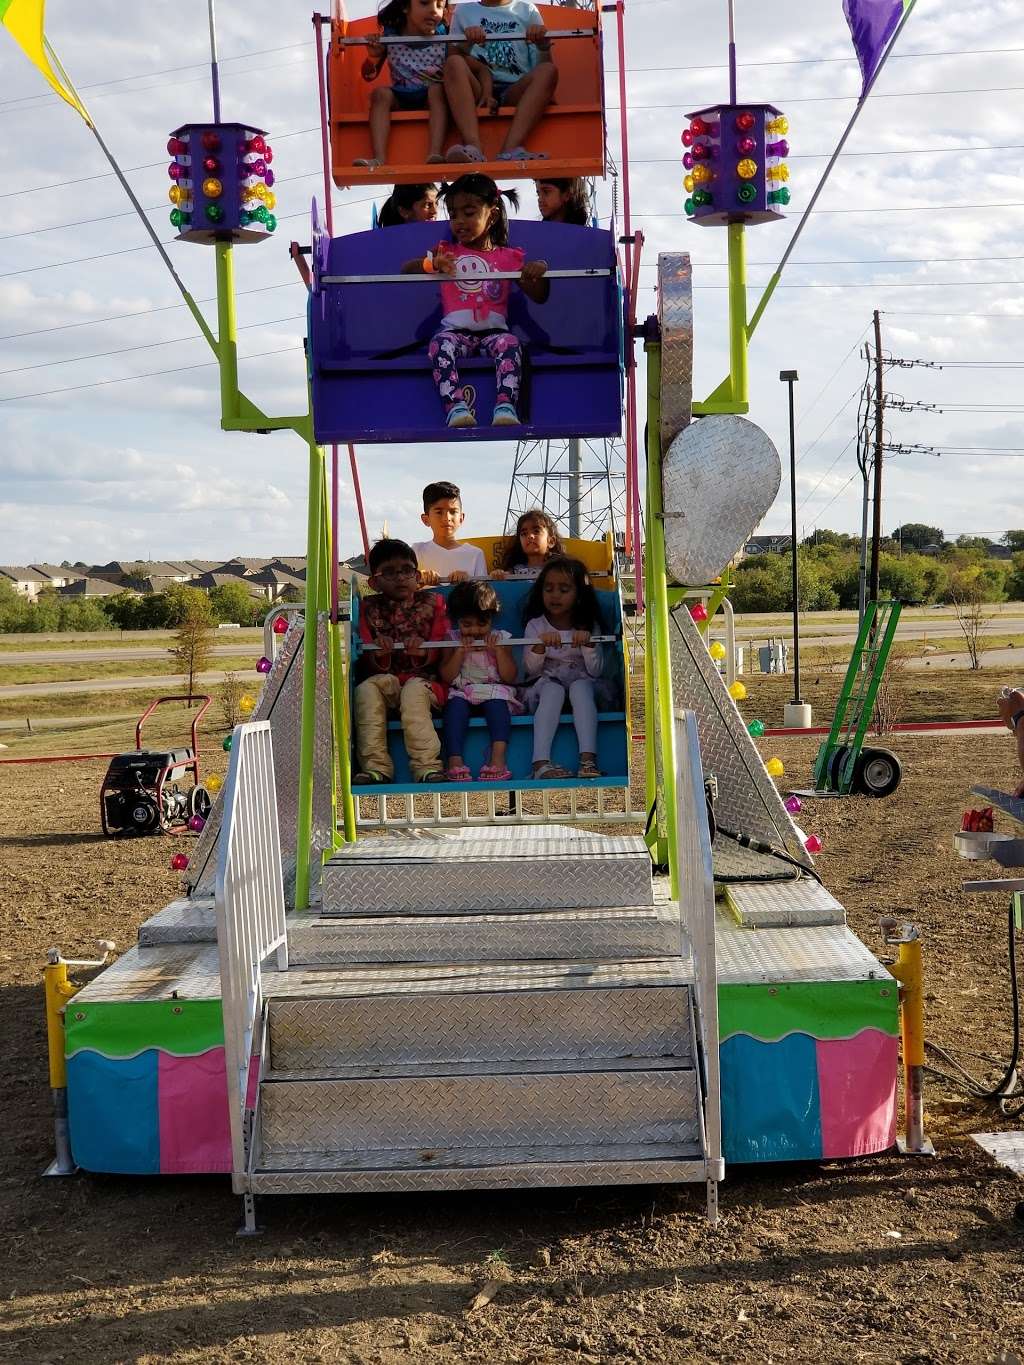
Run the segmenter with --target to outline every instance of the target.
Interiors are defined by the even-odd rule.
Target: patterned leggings
[[[427,348],[432,364],[434,381],[447,413],[458,402],[463,401],[463,391],[456,363],[459,357],[481,353],[495,360],[496,384],[495,404],[506,403],[516,406],[522,378],[522,348],[517,336],[507,331],[477,332],[445,329],[434,335]]]

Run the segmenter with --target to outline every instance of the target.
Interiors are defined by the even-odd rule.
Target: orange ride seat
[[[605,135],[602,39],[599,12],[542,4],[537,6],[549,31],[588,29],[593,36],[552,41],[551,57],[560,74],[555,98],[527,140],[529,148],[548,153],[544,161],[427,164],[427,111],[392,111],[387,165],[374,169],[352,165],[355,159],[371,157],[368,117],[370,94],[376,86],[390,83],[386,63],[374,82],[364,81],[360,72],[367,52],[364,46],[341,46],[341,39],[374,35],[380,29],[375,16],[350,21],[335,12],[327,64],[332,175],[338,188],[367,184],[425,183],[454,178],[467,172],[482,172],[497,180],[538,177],[602,177],[605,172]],[[498,154],[513,110],[503,107],[494,115],[479,113],[483,150],[490,159]],[[445,141],[445,149],[461,141],[453,125]]]

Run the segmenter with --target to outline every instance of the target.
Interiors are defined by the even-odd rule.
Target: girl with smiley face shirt
[[[443,312],[440,328],[427,347],[435,384],[445,409],[447,426],[455,428],[474,426],[477,422],[465,401],[456,363],[460,357],[483,354],[495,360],[496,394],[492,425],[519,425],[517,405],[522,375],[522,344],[508,326],[507,313],[512,280],[488,278],[496,272],[519,272],[518,285],[534,302],[546,303],[550,290],[546,261],[525,261],[523,250],[508,246],[508,221],[502,198],[503,194],[515,205],[519,202],[514,191],[500,191],[491,178],[476,173],[462,176],[444,190],[444,200],[451,224],[452,241],[439,243],[432,254],[405,264],[402,273],[438,273]]]

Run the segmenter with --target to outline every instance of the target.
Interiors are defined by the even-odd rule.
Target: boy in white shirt
[[[427,485],[423,492],[424,511],[420,519],[431,531],[433,539],[413,544],[423,584],[435,584],[441,581],[455,582],[488,577],[483,552],[477,547],[457,541],[456,534],[465,520],[459,487],[448,481],[440,481]]]
[[[550,55],[551,43],[539,12],[529,0],[464,0],[454,7],[451,33],[466,38],[466,45],[451,53],[444,69],[444,85],[450,111],[463,142],[452,147],[446,155],[449,162],[481,162],[486,159],[481,146],[477,108],[484,107],[491,113],[501,106],[515,107],[498,160],[519,161],[545,158],[547,153],[527,150],[523,144],[553,98],[559,75]],[[493,93],[489,99],[473,69],[473,60],[485,64],[493,78]]]

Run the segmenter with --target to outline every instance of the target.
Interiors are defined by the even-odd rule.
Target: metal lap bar
[[[336,39],[336,46],[341,48],[376,45],[385,46],[428,46],[436,43],[459,44],[466,44],[467,40],[464,34],[437,35],[420,37],[390,36],[378,36],[370,35]],[[597,28],[547,31],[544,41],[578,38],[593,38],[597,36]],[[507,41],[518,42],[529,41],[524,35],[510,38]]]
[[[493,648],[484,641],[467,645],[460,641],[423,641],[424,647],[430,649]],[[538,638],[516,638],[498,642],[502,646],[507,647],[542,643]],[[353,654],[372,652],[379,649],[380,645],[359,643],[353,642]],[[590,637],[590,643],[615,643],[620,638],[616,635],[597,635]],[[407,647],[405,642],[393,642],[392,650],[405,650]],[[561,632],[564,644],[571,644],[571,632]]]
[[[339,285],[397,283],[436,283],[448,280],[457,283],[459,277],[438,271],[427,273],[411,273],[364,275],[327,275],[320,277],[320,285]],[[553,279],[574,278],[608,277],[614,273],[612,268],[571,268],[547,270],[541,278],[545,280]],[[486,273],[486,280],[521,280],[521,271],[494,271]]]

